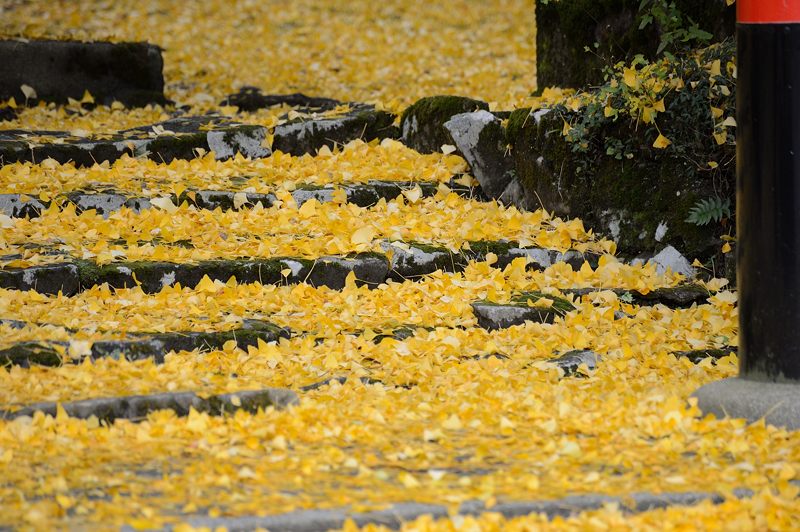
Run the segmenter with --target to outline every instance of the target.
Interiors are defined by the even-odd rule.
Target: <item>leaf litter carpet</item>
[[[508,519],[493,513],[435,521],[424,516],[403,526],[407,530],[656,529],[796,529],[799,524],[800,435],[762,424],[704,418],[687,398],[700,385],[737,374],[736,353],[695,363],[673,352],[737,346],[737,298],[720,279],[705,283],[709,298],[688,308],[634,305],[616,289],[645,292],[685,282],[678,275],[657,273],[655,266],[626,266],[613,257],[614,244],[585,230],[579,220],[561,220],[541,211],[526,213],[450,193],[447,182],[468,170],[457,155],[420,155],[392,142],[355,144],[314,155],[219,162],[207,157],[164,164],[130,159],[83,169],[52,162],[7,165],[0,170],[1,191],[48,199],[70,191],[109,186],[157,199],[189,190],[271,191],[279,201],[270,207],[248,205],[236,211],[205,211],[160,200],[149,211],[120,210],[110,216],[53,207],[35,219],[0,218],[0,242],[5,267],[45,264],[68,256],[110,263],[126,259],[188,262],[211,258],[318,255],[382,250],[381,241],[435,244],[459,252],[468,241],[511,239],[529,247],[589,251],[602,255],[598,265],[555,264],[539,272],[520,258],[501,268],[492,252],[460,272],[437,272],[417,280],[389,281],[373,288],[358,285],[352,273],[341,290],[305,285],[263,285],[204,279],[196,287],[168,286],[158,293],[94,286],[70,297],[0,289],[1,348],[28,341],[62,342],[64,360],[58,367],[7,367],[0,372],[0,408],[11,411],[32,403],[191,390],[203,395],[275,387],[294,389],[301,397],[297,406],[215,416],[193,410],[183,417],[164,409],[142,419],[106,421],[37,414],[0,422],[0,526],[24,529],[190,528],[188,518],[269,515],[310,508],[378,509],[402,501],[431,502],[455,509],[464,501],[548,500],[574,494],[705,491],[728,495],[726,502],[627,514],[615,505],[550,521],[537,515]],[[535,79],[534,8],[530,1],[303,1],[291,2],[9,2],[0,9],[2,35],[149,40],[164,47],[168,97],[199,112],[217,110],[253,123],[275,124],[277,110],[243,114],[216,104],[244,83],[275,92],[296,92],[373,103],[397,111],[426,94],[453,93],[480,98],[500,110],[528,104]],[[142,332],[223,331],[237,328],[246,319],[263,319],[291,329],[292,335],[277,342],[169,353],[161,365],[152,359],[80,358],[94,342]],[[67,130],[98,135],[163,119],[165,109],[128,110],[117,107],[74,110],[43,106],[23,111],[8,127]],[[502,304],[530,289],[572,300],[576,309],[550,323],[529,323],[491,332],[478,327],[470,303],[483,299]],[[340,195],[331,202],[294,203],[290,193],[298,186],[357,183],[374,179],[436,183],[437,195],[423,198],[416,187],[371,207],[350,206]],[[571,377],[548,360],[575,349],[590,349],[600,356],[596,369],[583,366]],[[587,286],[597,289],[578,298],[563,291]],[[756,493],[743,501],[730,496],[737,487]]]

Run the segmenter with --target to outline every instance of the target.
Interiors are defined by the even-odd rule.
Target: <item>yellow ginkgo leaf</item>
[[[669,139],[662,134],[659,134],[657,138],[653,144],[653,147],[659,149],[665,149],[673,143]]]
[[[357,230],[351,235],[350,239],[351,243],[356,245],[363,244],[367,244],[371,243],[376,233],[375,228],[371,226],[367,225]]]
[[[632,89],[638,89],[640,86],[640,82],[635,67],[632,67],[623,69],[623,81],[626,85]]]

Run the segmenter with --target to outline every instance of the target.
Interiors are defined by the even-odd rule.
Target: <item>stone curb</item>
[[[124,155],[148,158],[155,161],[168,163],[176,159],[194,160],[199,150],[214,151],[217,161],[231,158],[238,152],[247,157],[255,158],[268,157],[272,152],[261,145],[269,132],[266,127],[232,123],[225,123],[209,131],[201,130],[151,137],[141,132],[136,136],[128,137],[117,135],[110,139],[66,139],[61,143],[29,143],[24,136],[26,132],[14,131],[0,131],[0,166],[17,162],[40,162],[49,158],[63,164],[69,162],[85,167],[106,161],[113,163]],[[63,132],[27,132],[33,133],[59,133],[63,136]],[[173,127],[167,122],[167,127]]]
[[[153,411],[168,409],[180,416],[189,415],[190,408],[213,415],[220,415],[241,409],[251,413],[271,406],[280,410],[298,404],[299,399],[296,393],[288,389],[266,388],[267,389],[212,395],[204,399],[193,392],[183,392],[91,399],[69,402],[45,402],[28,405],[16,411],[0,410],[0,419],[13,419],[24,416],[30,416],[39,412],[55,417],[59,403],[70,417],[84,419],[94,416],[101,421],[112,422],[117,419],[127,419],[133,421],[140,421]]]
[[[489,301],[479,301],[472,304],[473,311],[478,321],[478,325],[488,330],[504,329],[527,322],[552,323],[555,317],[563,315],[573,307],[567,300],[553,296],[537,293],[531,307],[525,300],[525,294],[518,295],[509,304],[500,304]],[[631,303],[641,306],[651,306],[662,304],[670,308],[687,308],[693,305],[705,303],[710,294],[706,289],[699,285],[685,285],[674,287],[657,289],[645,295],[635,290],[628,290],[616,288],[604,289],[596,288],[562,289],[562,293],[579,297],[595,292],[609,290],[620,296],[629,295]],[[721,358],[727,355],[727,351],[705,349],[696,351],[675,352],[675,356],[686,356],[693,360],[708,357]],[[541,297],[554,298],[556,304],[550,307],[535,306],[535,300]],[[621,319],[628,316],[617,312],[614,319]]]
[[[385,242],[383,248],[388,254],[369,252],[345,256],[325,256],[314,259],[286,258],[210,260],[193,263],[176,263],[155,261],[117,262],[99,266],[90,261],[79,260],[19,268],[0,269],[0,288],[35,291],[46,294],[74,295],[86,288],[106,283],[115,288],[140,286],[146,293],[157,293],[165,287],[179,283],[185,287],[195,287],[206,274],[210,279],[225,282],[234,276],[239,283],[284,284],[308,283],[315,287],[324,286],[337,290],[344,288],[346,277],[351,271],[356,274],[357,284],[374,287],[389,280],[416,279],[440,269],[449,272],[463,271],[470,261],[482,261],[490,251],[498,256],[497,267],[504,267],[517,258],[526,258],[530,269],[540,270],[558,262],[566,262],[577,268],[584,260],[596,261],[597,255],[570,251],[565,253],[535,248],[518,248],[514,242],[474,242],[470,244],[471,250],[452,252],[443,247],[400,243],[400,247],[396,244]]]
[[[128,106],[144,106],[152,103],[165,105],[162,48],[145,42],[123,42],[119,43],[37,39],[4,40],[0,41],[0,101],[13,97],[19,102],[25,102],[28,98],[20,88],[23,84],[32,87],[36,94],[27,104],[34,105],[39,101],[66,103],[69,98],[81,100],[85,91],[89,91],[97,103],[108,105],[117,100]]]
[[[251,346],[256,346],[259,340],[266,342],[274,342],[282,338],[291,338],[291,331],[287,328],[282,328],[270,323],[257,320],[246,320],[241,328],[229,331],[207,332],[139,333],[130,335],[130,339],[120,340],[100,340],[92,343],[88,357],[94,360],[104,358],[134,360],[153,359],[156,364],[163,363],[166,354],[172,351],[190,351],[196,349],[222,349],[226,342],[233,340],[241,350]],[[18,343],[0,351],[0,366],[13,365],[29,368],[32,364],[46,366],[59,366],[66,362],[80,363],[86,357],[71,358],[62,356],[56,347],[62,347],[61,351],[68,350],[69,342],[30,341]]]
[[[190,517],[184,521],[195,527],[223,527],[230,532],[241,532],[261,528],[276,532],[314,532],[341,528],[347,519],[352,519],[359,527],[369,524],[382,525],[392,529],[399,529],[403,524],[425,515],[430,515],[438,519],[446,518],[450,515],[445,505],[406,502],[394,504],[390,509],[362,513],[350,512],[346,509],[316,510],[303,510],[270,516],[222,517],[217,518],[203,517]],[[582,512],[600,509],[609,504],[617,504],[625,512],[630,514],[674,506],[692,506],[708,500],[717,505],[726,500],[717,492],[697,492],[657,493],[639,492],[624,496],[610,496],[598,494],[568,496],[560,499],[536,501],[501,502],[489,508],[481,501],[467,501],[460,506],[457,514],[475,516],[487,513],[499,513],[508,519],[534,514],[543,514],[549,519],[573,516]],[[736,489],[733,494],[738,500],[754,496],[751,489]],[[173,526],[167,526],[163,530],[174,530]],[[131,531],[129,526],[122,530]]]
[[[320,187],[302,186],[293,191],[292,195],[298,207],[312,198],[322,203],[331,202],[337,188],[344,190],[347,197],[347,202],[366,208],[372,207],[382,199],[390,201],[401,195],[403,191],[419,185],[422,191],[422,197],[433,197],[437,192],[437,182],[390,181],[372,180],[365,183],[346,183]],[[253,208],[258,202],[265,208],[271,208],[278,198],[272,193],[249,193],[226,190],[205,190],[201,191],[185,191],[179,196],[172,194],[168,196],[174,205],[180,205],[184,202],[199,209],[206,210],[220,209],[224,211]],[[104,217],[125,207],[138,212],[152,207],[150,198],[129,196],[123,193],[71,191],[59,196],[55,203],[63,205],[74,204],[78,213],[92,209]],[[51,206],[53,202],[40,200],[30,195],[13,193],[5,194],[0,193],[0,213],[13,218],[34,218],[40,216],[42,211]],[[463,187],[453,190],[463,196],[472,195],[473,189]]]

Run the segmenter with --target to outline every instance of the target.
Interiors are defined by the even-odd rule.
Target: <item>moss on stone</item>
[[[444,128],[444,124],[454,115],[470,112],[482,109],[488,111],[488,104],[481,101],[459,96],[433,96],[420,99],[406,109],[401,116],[400,128],[402,135],[403,142],[410,147],[422,153],[430,153],[439,152],[443,144],[452,144],[452,139],[448,131]]]
[[[528,291],[517,294],[512,298],[512,302],[516,304],[522,304],[527,305],[532,304],[532,308],[536,309],[538,300],[545,299],[552,301],[551,306],[541,306],[541,308],[551,310],[559,315],[563,315],[571,311],[575,310],[575,306],[567,299],[537,291]]]
[[[63,363],[61,356],[52,346],[37,342],[21,342],[4,349],[0,350],[0,366],[6,366],[13,365],[27,367],[31,365],[54,366],[59,366]]]
[[[718,237],[732,229],[730,220],[700,227],[685,220],[698,200],[714,196],[732,198],[735,190],[735,166],[724,162],[734,160],[735,148],[732,143],[716,144],[710,109],[712,105],[722,107],[732,114],[735,107],[735,95],[731,92],[721,103],[710,99],[708,74],[703,65],[717,58],[725,65],[734,58],[735,43],[727,42],[700,52],[699,62],[693,57],[677,58],[671,67],[686,84],[686,89],[669,91],[664,97],[665,112],[659,115],[659,130],[652,124],[643,124],[623,117],[616,120],[604,116],[603,105],[592,103],[575,111],[559,105],[532,118],[526,110],[515,111],[509,119],[507,130],[516,172],[529,206],[543,208],[560,216],[577,217],[597,233],[614,237],[620,255],[632,257],[671,245],[690,258],[707,259],[720,249]],[[668,148],[659,151],[651,145],[660,132],[673,142]],[[578,140],[569,140],[561,133],[566,120],[578,133]],[[721,162],[715,170],[705,165],[708,161]]]

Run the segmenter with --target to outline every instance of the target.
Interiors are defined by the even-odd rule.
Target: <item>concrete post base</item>
[[[736,377],[713,382],[696,390],[691,396],[698,397],[698,406],[704,414],[712,413],[718,418],[730,417],[747,419],[750,423],[763,418],[769,424],[793,430],[800,429],[800,383],[796,384],[753,381]]]

